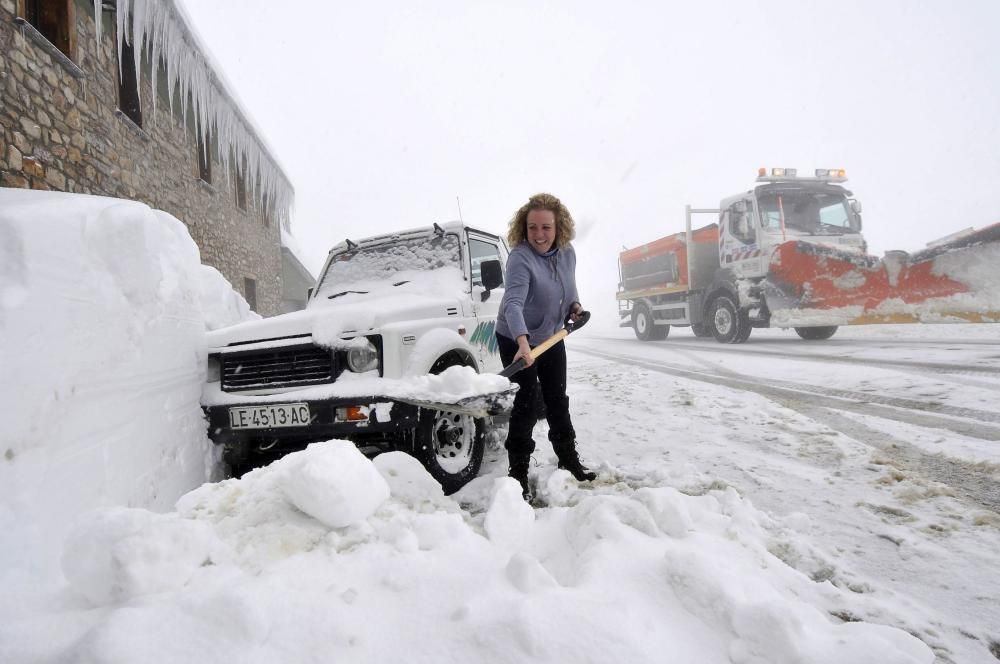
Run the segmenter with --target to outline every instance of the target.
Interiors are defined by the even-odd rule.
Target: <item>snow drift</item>
[[[3,369],[0,397],[5,415],[0,432],[0,530],[16,546],[4,546],[0,554],[5,604],[18,609],[18,588],[28,589],[38,580],[57,580],[58,551],[74,519],[85,511],[102,505],[121,505],[163,510],[171,508],[176,498],[213,476],[217,466],[199,403],[204,378],[206,329],[232,324],[255,315],[215,269],[201,265],[198,249],[179,220],[139,203],[101,197],[1,189],[0,194],[0,365]]]
[[[75,534],[66,554],[66,570],[74,591],[89,601],[58,612],[60,629],[36,639],[56,617],[22,617],[0,624],[0,659],[58,661],[70,653],[81,662],[264,662],[351,661],[628,662],[917,664],[934,660],[930,648],[900,629],[832,618],[832,607],[851,607],[851,592],[814,582],[767,551],[763,526],[769,519],[728,488],[693,497],[669,487],[649,487],[613,496],[576,488],[565,471],[553,471],[543,488],[550,508],[536,513],[521,500],[514,480],[481,478],[468,487],[466,500],[485,500],[486,516],[461,510],[413,458],[396,451],[369,461],[348,442],[317,443],[238,479],[203,486],[179,500],[177,512],[164,515],[118,508],[99,513]],[[327,497],[338,496],[338,513],[331,515]]]

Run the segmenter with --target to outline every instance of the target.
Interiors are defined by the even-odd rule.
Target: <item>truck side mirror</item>
[[[852,211],[854,212],[855,217],[857,220],[857,230],[861,230],[862,226],[862,219],[861,215],[862,207],[860,201],[854,199],[850,199],[849,203]]]
[[[503,284],[503,279],[501,261],[494,259],[483,262],[480,267],[483,286],[489,291],[495,289]]]

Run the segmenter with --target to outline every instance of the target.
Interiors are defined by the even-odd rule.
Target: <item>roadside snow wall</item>
[[[215,476],[218,466],[199,403],[205,368],[205,331],[256,316],[215,269],[201,265],[198,249],[179,220],[139,203],[102,197],[0,189],[0,432],[0,528],[5,544],[0,549],[0,583],[10,608],[17,605],[18,589],[60,578],[57,564],[63,541],[78,515],[99,506],[120,505],[162,511],[172,509],[177,498]]]

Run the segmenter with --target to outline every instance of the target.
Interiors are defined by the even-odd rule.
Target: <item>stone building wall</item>
[[[158,77],[157,106],[154,111],[149,63],[142,66],[141,93],[142,127],[138,127],[118,109],[118,60],[113,13],[104,13],[101,44],[96,43],[93,4],[88,0],[75,0],[75,39],[71,62],[51,46],[33,38],[31,29],[17,23],[17,0],[0,0],[0,186],[62,191],[134,199],[168,212],[185,223],[200,249],[203,262],[218,269],[245,297],[247,278],[256,282],[256,311],[266,316],[281,313],[281,256],[279,223],[275,214],[263,214],[260,195],[247,183],[245,212],[236,205],[236,178],[224,171],[217,154],[213,154],[210,185],[199,177],[198,149],[190,111],[185,128],[178,91],[171,113],[163,71]]]

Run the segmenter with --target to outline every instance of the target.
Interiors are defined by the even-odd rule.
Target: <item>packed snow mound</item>
[[[389,485],[352,442],[346,441],[332,441],[326,444],[316,446],[312,453],[286,456],[282,461],[281,485],[287,499],[300,510],[332,528],[342,528],[367,519],[389,496]]]
[[[37,593],[36,579],[58,579],[59,550],[77,515],[98,506],[121,505],[169,510],[178,497],[213,476],[218,466],[213,444],[207,439],[200,399],[206,364],[206,330],[255,316],[216,270],[201,265],[198,248],[178,219],[137,202],[85,195],[0,189],[0,363],[4,377],[0,390],[5,415],[0,434],[0,530],[18,546],[5,546],[0,554],[0,584],[8,591],[0,602],[0,616],[18,611],[20,592]]]
[[[74,536],[79,568],[67,567],[74,589],[98,606],[18,618],[0,625],[0,660],[13,653],[28,660],[59,660],[72,654],[82,661],[313,661],[320,652],[324,660],[360,662],[410,661],[693,662],[708,663],[930,663],[934,656],[927,646],[902,630],[868,623],[844,623],[833,615],[862,601],[826,582],[816,583],[767,552],[766,517],[730,488],[692,497],[667,486],[609,495],[597,488],[566,490],[546,509],[535,511],[521,501],[516,483],[504,477],[491,482],[485,503],[463,510],[442,492],[417,462],[396,452],[373,462],[348,454],[345,442],[319,443],[238,479],[203,486],[179,500],[176,514],[140,516],[140,510],[106,512]],[[300,510],[288,494],[297,470],[308,470],[306,496],[323,497],[322,485],[344,488],[361,480],[362,490],[344,494],[339,509],[352,516],[331,527],[327,508]],[[53,638],[35,638],[57,622],[62,626]]]

